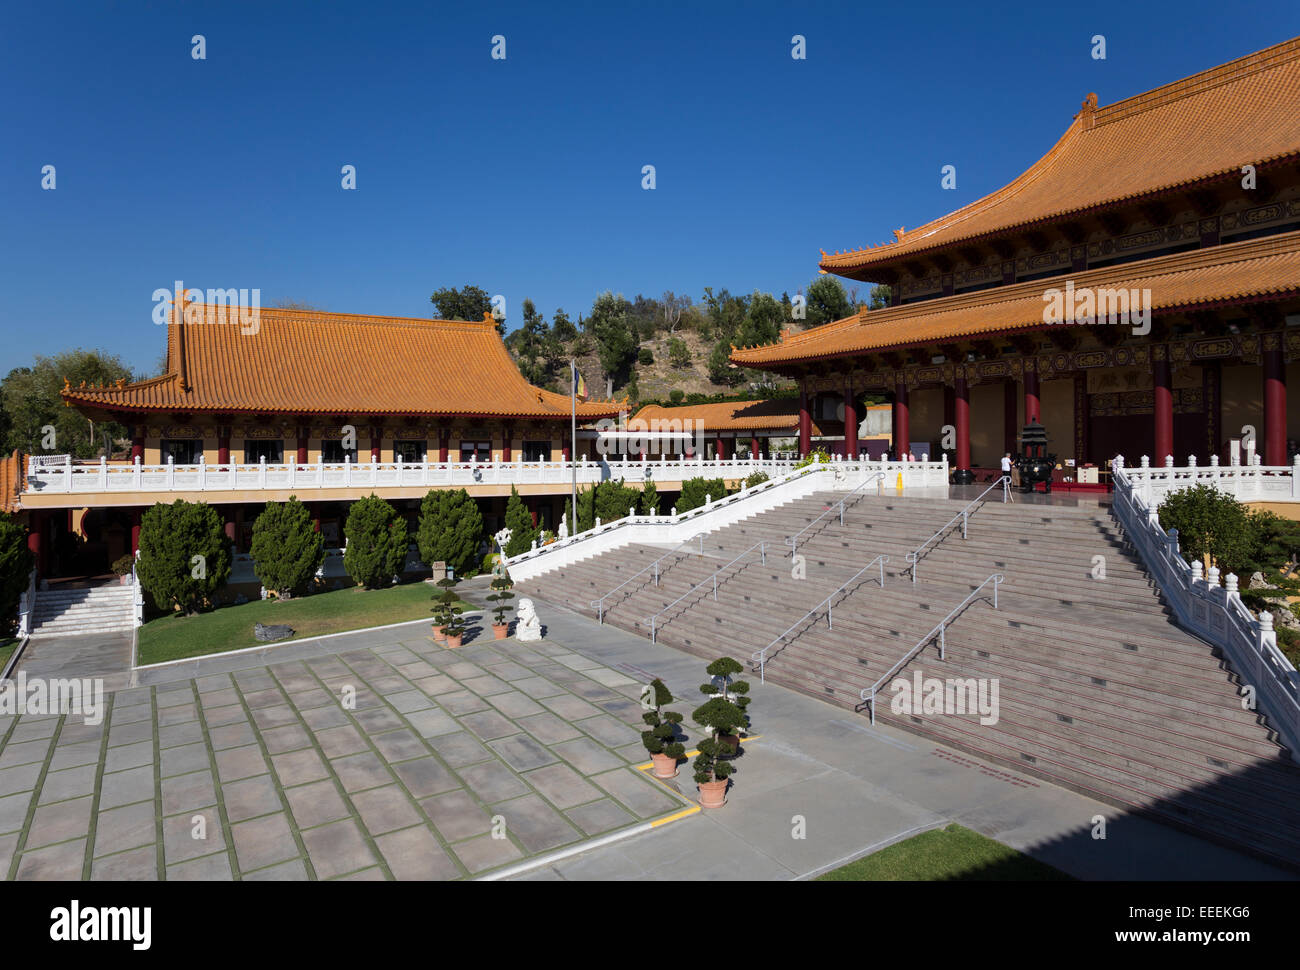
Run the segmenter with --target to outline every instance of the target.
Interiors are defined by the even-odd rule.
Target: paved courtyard
[[[631,766],[646,760],[640,741],[640,681],[549,640],[531,648],[513,641],[475,641],[456,651],[436,646],[414,627],[392,632],[388,643],[124,690],[105,696],[110,711],[98,727],[75,717],[0,716],[0,872],[10,879],[457,879],[476,876],[682,811],[689,803]]]

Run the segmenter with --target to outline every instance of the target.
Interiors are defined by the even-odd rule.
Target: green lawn
[[[822,881],[1067,881],[1073,878],[1002,844],[956,824],[944,828],[927,831],[818,877]]]
[[[138,664],[145,665],[262,645],[253,635],[254,623],[290,625],[295,631],[294,639],[298,639],[424,618],[432,619],[434,588],[422,581],[381,590],[350,588],[322,593],[286,601],[262,600],[221,608],[191,617],[175,614],[149,621],[138,630]],[[470,604],[461,602],[467,610],[476,609]]]
[[[3,671],[5,665],[13,653],[19,642],[16,638],[0,638],[0,671]]]

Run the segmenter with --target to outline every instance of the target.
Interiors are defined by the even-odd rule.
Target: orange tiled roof
[[[932,343],[943,340],[1048,327],[1043,320],[1045,290],[1064,287],[1068,278],[1075,287],[1149,289],[1153,311],[1249,300],[1272,295],[1300,293],[1300,230],[1288,233],[1113,266],[1045,280],[1037,280],[859,314],[785,337],[780,343],[735,350],[729,359],[743,366],[762,367]]]
[[[226,322],[168,322],[166,375],[146,381],[102,387],[66,387],[62,393],[66,404],[103,411],[175,411],[488,416],[567,419],[571,413],[569,396],[537,388],[525,382],[490,318],[475,322],[368,316],[263,307],[256,327]],[[621,406],[614,402],[578,403],[577,416],[589,419],[617,416]],[[206,313],[202,304],[188,304],[185,320]]]
[[[25,458],[18,450],[14,450],[11,456],[0,458],[0,513],[11,514],[20,511],[19,493],[25,470]]]
[[[860,279],[874,279],[869,271],[919,253],[953,246],[963,241],[1037,223],[1062,219],[1075,213],[1236,172],[1245,164],[1258,165],[1300,153],[1300,37],[1108,106],[1098,107],[1092,94],[1065,133],[1047,154],[1011,184],[961,209],[918,228],[898,233],[893,243],[824,256],[819,265],[824,271]]]
[[[651,420],[670,421],[691,420],[699,423],[706,433],[717,431],[797,431],[799,416],[798,400],[777,399],[773,400],[720,402],[670,407],[649,405],[639,410],[632,420]],[[812,434],[821,435],[822,431],[814,425]]]

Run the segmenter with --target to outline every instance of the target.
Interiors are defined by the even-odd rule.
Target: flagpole
[[[577,457],[576,430],[576,394],[577,378],[576,361],[571,359],[571,455],[572,484],[571,499],[572,520],[568,523],[570,537],[576,535],[578,518],[577,501],[577,483],[576,479]]]

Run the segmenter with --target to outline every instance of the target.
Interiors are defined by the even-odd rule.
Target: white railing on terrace
[[[593,484],[612,479],[676,481],[696,477],[743,478],[760,471],[772,476],[791,470],[795,462],[772,459],[705,459],[699,458],[644,460],[621,457],[612,460],[480,462],[417,462],[269,463],[179,464],[144,465],[140,463],[76,462],[68,456],[32,456],[25,485],[25,491],[79,493],[151,491],[211,491],[236,490],[466,486],[501,484],[571,484],[576,465],[578,484]]]
[[[1159,505],[1168,492],[1201,484],[1210,485],[1243,501],[1274,501],[1281,502],[1300,501],[1300,455],[1296,456],[1293,466],[1264,466],[1256,453],[1247,464],[1220,465],[1218,456],[1211,456],[1209,465],[1199,465],[1195,456],[1189,456],[1187,465],[1175,467],[1172,457],[1167,457],[1163,466],[1152,466],[1148,457],[1143,455],[1140,467],[1125,468],[1122,457],[1115,460],[1115,467],[1121,468],[1132,489],[1146,505]]]
[[[946,461],[853,461],[834,459],[829,462],[794,468],[775,478],[681,514],[628,516],[609,523],[597,523],[593,528],[510,558],[506,563],[519,583],[552,568],[557,568],[633,541],[651,544],[683,543],[704,532],[730,524],[728,513],[739,513],[735,503],[746,502],[745,508],[763,512],[763,501],[785,501],[804,496],[797,490],[808,485],[807,476],[818,476],[818,483],[827,489],[846,489],[860,483],[860,477],[883,471],[886,489],[901,481],[903,489],[948,487],[949,466]],[[779,498],[767,494],[779,488],[784,493]],[[512,571],[522,566],[518,575]]]
[[[1200,561],[1189,565],[1180,553],[1177,530],[1164,531],[1159,524],[1158,503],[1169,491],[1202,483],[1223,487],[1224,478],[1203,479],[1195,466],[1149,470],[1144,458],[1142,469],[1125,469],[1121,460],[1112,465],[1114,481],[1113,513],[1182,625],[1220,649],[1245,686],[1254,687],[1258,705],[1295,760],[1300,761],[1300,674],[1278,648],[1272,615],[1263,611],[1257,621],[1240,599],[1237,577],[1229,572],[1221,588],[1219,568],[1211,567],[1206,577]],[[1251,471],[1267,473],[1280,480],[1293,469],[1251,465],[1233,466],[1219,471],[1241,470],[1241,474],[1227,476],[1227,489],[1251,487]],[[1153,472],[1164,473],[1155,479]]]
[[[940,661],[945,659],[946,640],[945,633],[947,625],[972,602],[977,598],[986,585],[992,584],[993,592],[992,607],[997,610],[998,588],[1005,578],[1002,574],[992,574],[983,581],[942,619],[939,623],[926,634],[897,662],[870,686],[860,692],[861,704],[868,706],[871,725],[875,724],[876,697],[880,689],[890,678],[894,676],[929,643],[937,638]]]

